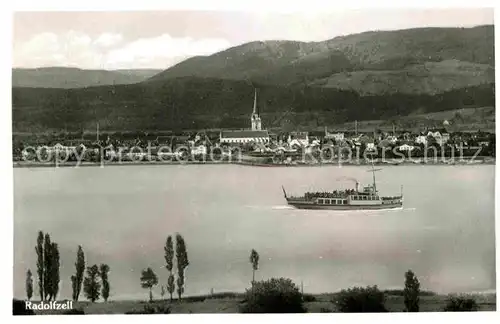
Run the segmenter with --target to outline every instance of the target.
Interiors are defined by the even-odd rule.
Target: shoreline
[[[238,165],[256,167],[328,167],[335,166],[339,167],[348,166],[361,166],[370,165],[370,163],[361,161],[345,162],[311,163],[304,162],[300,163],[264,163],[241,161],[236,162],[226,161],[199,161],[189,160],[187,161],[135,161],[107,162],[103,163],[99,162],[63,162],[59,163],[49,162],[17,161],[13,161],[13,168],[36,168],[81,167],[94,167],[125,166],[154,165],[160,166],[197,165]],[[470,159],[457,160],[450,163],[450,159],[435,159],[424,161],[423,158],[417,159],[412,159],[412,161],[403,161],[395,159],[389,159],[383,162],[375,160],[374,164],[380,166],[422,166],[429,165],[452,166],[483,165],[496,165],[496,159],[492,157],[481,157],[474,160]]]
[[[420,290],[420,296],[438,296],[445,297],[453,295],[460,295],[477,296],[475,297],[496,295],[496,289],[492,288],[493,289],[475,290],[462,290],[444,291]],[[221,290],[212,294],[201,293],[187,294],[182,296],[183,300],[187,300],[203,298],[238,298],[245,295],[244,291]],[[379,288],[382,292],[389,296],[398,296],[403,294],[404,287],[398,288]],[[336,290],[338,291],[310,292],[311,293],[304,292],[304,295],[315,296],[330,296],[339,294],[342,290]],[[147,301],[147,299],[142,300],[141,297],[120,297],[112,299],[115,302],[138,302]],[[12,299],[23,300],[24,297],[15,297]],[[70,299],[66,298],[62,298],[61,301],[69,301]],[[41,301],[38,299],[32,299],[32,301]],[[178,298],[174,296],[174,301]],[[85,302],[87,300],[79,300]]]
[[[74,302],[73,309],[78,309],[89,315],[96,314],[130,314],[131,311],[142,315],[145,305],[156,306],[165,306],[169,308],[171,314],[194,314],[223,313],[236,314],[241,313],[240,309],[245,297],[244,293],[221,292],[211,295],[207,294],[203,295],[183,296],[182,303],[176,298],[171,302],[168,297],[164,299],[156,295],[154,301],[148,302],[147,297],[134,299],[120,299],[104,302],[100,300],[95,303],[85,300]],[[454,294],[440,294],[436,293],[428,294],[422,291],[420,297],[420,312],[442,312],[450,295],[460,295],[472,298],[476,301],[479,307],[478,312],[485,311],[496,311],[496,292],[485,294],[458,293]],[[306,309],[306,313],[340,313],[333,302],[337,293],[323,293],[319,294],[309,293],[303,293],[303,304]],[[385,296],[384,305],[390,313],[400,313],[405,311],[404,298],[401,291],[382,290]],[[50,311],[36,311],[35,315],[63,315],[64,311],[56,310]]]

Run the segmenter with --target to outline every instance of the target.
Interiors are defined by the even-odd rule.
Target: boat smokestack
[[[359,186],[359,184],[356,180],[356,185],[355,189],[356,187],[356,192],[359,192],[359,188],[358,190]]]

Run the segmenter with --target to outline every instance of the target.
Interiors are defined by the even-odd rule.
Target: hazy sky
[[[320,41],[343,35],[372,30],[386,30],[419,27],[450,27],[461,26],[466,27],[493,23],[493,9],[411,9],[339,10],[322,13],[278,14],[249,12],[245,13],[186,11],[152,12],[19,12],[14,15],[13,67],[71,66],[83,68],[102,69],[133,68],[156,68],[163,69],[194,55],[209,55],[229,47],[256,40],[284,39],[306,41]]]

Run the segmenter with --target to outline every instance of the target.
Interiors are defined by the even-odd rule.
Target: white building
[[[227,131],[222,131],[220,137],[220,143],[230,144],[235,143],[239,144],[248,143],[267,143],[271,140],[267,131],[267,130],[254,131],[250,130],[229,130]]]
[[[59,143],[58,143],[51,147],[47,147],[47,152],[50,154],[52,154],[57,152],[62,153],[60,152],[70,153],[76,150],[76,146],[65,146]]]
[[[439,145],[443,145],[449,141],[450,137],[449,133],[442,131],[437,130],[435,131],[429,131],[427,135],[433,137]]]
[[[395,136],[388,136],[386,139],[387,141],[393,144],[395,144],[397,141],[397,137]]]
[[[420,144],[426,145],[427,143],[427,137],[423,135],[420,135],[416,137],[415,142],[415,143]]]
[[[366,149],[372,151],[376,151],[376,147],[374,143],[373,142],[370,142],[366,143]]]
[[[296,145],[302,146],[306,146],[310,143],[309,142],[308,132],[291,132],[288,137],[288,141],[287,139],[288,144],[292,147]]]
[[[221,131],[220,136],[220,144],[232,144],[255,143],[270,143],[270,136],[267,130],[262,130],[261,118],[258,113],[257,104],[257,92],[255,91],[254,101],[253,112],[251,116],[251,130],[227,130]]]
[[[340,132],[334,133],[329,133],[326,127],[325,128],[325,139],[333,139],[337,142],[345,140],[344,139],[344,133]]]
[[[204,145],[200,145],[191,148],[191,155],[206,155],[207,153],[207,147]]]
[[[402,145],[397,148],[401,151],[403,151],[410,152],[412,151],[416,148],[413,145],[405,144]]]

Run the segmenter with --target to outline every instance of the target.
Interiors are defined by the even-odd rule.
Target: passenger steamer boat
[[[379,196],[376,185],[375,172],[382,169],[374,169],[372,164],[372,170],[373,174],[373,184],[364,187],[362,191],[358,190],[359,183],[356,180],[356,186],[354,189],[340,190],[336,190],[332,192],[306,192],[303,196],[297,197],[288,196],[284,187],[282,187],[285,198],[288,204],[298,209],[315,209],[338,210],[367,210],[388,209],[401,208],[403,204],[403,190],[401,185],[401,195],[393,196]]]

